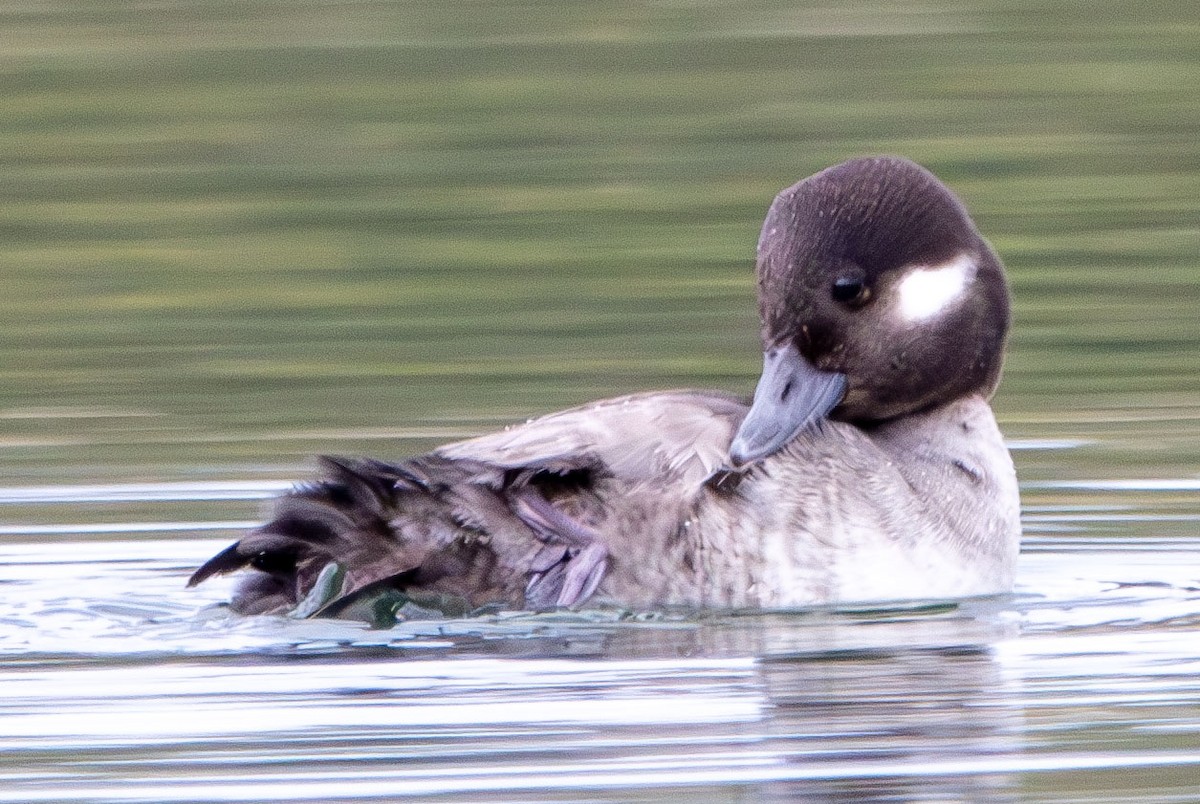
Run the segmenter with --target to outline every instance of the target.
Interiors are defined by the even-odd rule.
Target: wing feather
[[[479,465],[482,483],[488,467],[501,470],[536,470],[562,473],[581,470],[598,470],[621,481],[697,485],[728,462],[728,446],[748,407],[742,399],[715,392],[675,391],[625,396],[544,416],[492,434],[439,447],[433,455],[454,462],[468,462]]]

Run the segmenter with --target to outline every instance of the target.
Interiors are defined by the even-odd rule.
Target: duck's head
[[[757,280],[765,363],[750,410],[731,444],[730,457],[734,465],[745,465],[774,453],[812,423],[826,417],[866,425],[927,409],[971,394],[990,396],[998,383],[1009,320],[1009,296],[1001,262],[977,230],[960,201],[933,174],[906,159],[883,157],[851,160],[818,173],[779,193],[767,214],[758,245]]]

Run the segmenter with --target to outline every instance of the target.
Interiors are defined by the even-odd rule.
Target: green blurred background
[[[5,3],[0,12],[0,481],[6,485],[299,475],[313,452],[365,452],[391,457],[535,413],[630,390],[689,385],[751,391],[759,366],[752,270],[759,223],[775,191],[847,156],[883,152],[907,155],[934,170],[962,196],[1011,269],[1016,326],[997,411],[1010,438],[1080,440],[1094,449],[1017,453],[1023,478],[1195,475],[1200,446],[1196,304],[1200,277],[1200,5],[1147,2],[708,3],[704,2],[107,2]]]

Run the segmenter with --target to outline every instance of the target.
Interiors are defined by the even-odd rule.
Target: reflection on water
[[[1200,788],[1200,427],[1200,344],[1195,301],[1200,286],[1200,69],[1197,10],[1185,4],[1026,3],[566,2],[447,3],[381,0],[213,3],[67,0],[6,4],[0,18],[0,773],[0,802],[433,801],[1194,801]],[[408,622],[383,632],[352,623],[230,617],[221,607],[229,582],[182,588],[196,564],[258,519],[263,501],[302,476],[312,453],[403,455],[533,414],[624,391],[689,385],[749,392],[759,367],[751,262],[761,216],[777,189],[852,154],[898,152],[928,165],[961,194],[1009,267],[1014,294],[1013,344],[996,408],[1022,477],[1026,544],[1014,597],[895,611],[728,614],[601,612]]]
[[[229,583],[184,590],[187,574],[235,534],[182,539],[152,534],[154,523],[132,523],[118,540],[45,542],[35,530],[0,546],[0,647],[4,701],[0,706],[0,801],[365,801],[409,797],[455,800],[485,793],[492,800],[744,800],[883,801],[1160,800],[1147,785],[1166,791],[1188,788],[1200,775],[1200,658],[1194,635],[1200,624],[1200,538],[1114,539],[1091,534],[1129,484],[1074,487],[1069,504],[1033,506],[1016,594],[1009,598],[885,611],[730,614],[596,612],[553,614],[505,613],[465,620],[411,621],[383,631],[350,622],[231,617],[221,606]],[[191,488],[132,484],[103,492],[120,507],[136,506],[139,493],[157,501],[166,532],[189,523],[168,521],[173,507],[193,504]],[[93,486],[0,490],[0,505],[39,496],[47,508],[70,510],[98,493]],[[248,486],[213,482],[200,486],[215,512]],[[1172,495],[1172,484],[1146,483],[1132,491]],[[1156,508],[1126,505],[1128,514],[1154,521]]]

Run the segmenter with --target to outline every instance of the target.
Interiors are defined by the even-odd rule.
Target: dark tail
[[[590,529],[558,510],[546,497],[561,493],[562,477],[554,473],[504,473],[466,462],[426,456],[395,465],[367,459],[320,458],[321,477],[277,499],[267,522],[205,563],[189,578],[189,587],[218,574],[249,569],[230,604],[234,611],[246,614],[291,612],[296,616],[344,616],[386,622],[375,609],[408,607],[459,614],[485,604],[538,608],[573,605],[589,597],[603,576],[607,556]]]
[[[396,539],[388,519],[395,514],[397,498],[413,485],[415,479],[401,468],[373,460],[321,457],[321,478],[300,486],[275,501],[269,521],[205,563],[187,581],[191,587],[215,575],[245,569],[252,570],[240,585],[231,605],[235,610],[246,614],[286,611],[296,607],[311,591],[323,568],[335,564],[347,569],[341,589],[330,590],[337,598],[385,578],[400,575],[419,566],[420,560],[402,540]]]

